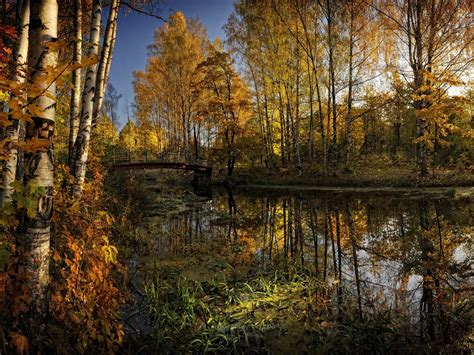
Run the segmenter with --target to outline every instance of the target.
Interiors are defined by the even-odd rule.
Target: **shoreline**
[[[260,169],[243,169],[241,170],[236,170],[230,182],[226,181],[226,176],[219,174],[214,177],[214,184],[224,184],[229,183],[233,186],[238,187],[246,187],[253,188],[258,187],[293,188],[321,190],[346,189],[361,189],[384,190],[411,189],[448,189],[464,187],[469,188],[474,188],[474,173],[468,170],[460,171],[439,171],[436,176],[430,175],[425,177],[421,177],[411,171],[391,169],[383,170],[376,173],[369,171],[362,171],[358,173],[350,174],[341,174],[334,176],[323,175],[317,172],[313,173],[309,172],[302,176],[286,170],[272,171]]]
[[[289,194],[303,193],[309,195],[313,195],[319,193],[323,194],[344,195],[367,195],[371,194],[375,196],[396,196],[406,198],[416,198],[424,196],[432,198],[441,198],[464,199],[474,200],[474,186],[469,186],[433,187],[340,187],[318,186],[271,185],[261,185],[254,184],[250,185],[237,185],[233,186],[233,191],[246,193],[251,192],[257,195],[263,193],[274,193],[278,194],[283,192]]]

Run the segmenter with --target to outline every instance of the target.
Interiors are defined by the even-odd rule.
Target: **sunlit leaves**
[[[207,40],[205,31],[199,21],[186,19],[183,14],[178,12],[170,17],[169,23],[167,23],[157,30],[155,34],[154,42],[150,47],[150,54],[145,72],[134,72],[134,83],[137,125],[141,137],[138,141],[141,149],[153,150],[171,143],[170,138],[172,129],[176,131],[178,142],[173,142],[174,145],[180,144],[186,146],[185,140],[190,141],[188,134],[199,118],[197,107],[200,98],[194,90],[194,84],[200,80],[199,74],[195,70],[197,66],[204,58],[204,50]],[[129,128],[127,126],[127,135],[131,135]]]
[[[72,334],[77,334],[76,350],[82,352],[92,348],[99,348],[106,352],[113,352],[122,341],[124,333],[118,318],[118,308],[122,302],[121,295],[112,272],[122,269],[118,259],[118,248],[111,243],[112,231],[115,221],[114,217],[102,205],[103,201],[102,172],[98,168],[96,158],[92,155],[89,167],[95,179],[94,185],[86,184],[81,201],[74,199],[65,191],[59,190],[56,196],[54,227],[59,237],[61,247],[54,250],[52,254],[56,269],[59,274],[52,287],[53,291],[50,303],[54,317]],[[60,166],[58,183],[60,186],[63,180],[71,181],[66,167]]]

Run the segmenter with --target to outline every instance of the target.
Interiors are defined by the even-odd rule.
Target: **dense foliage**
[[[149,149],[162,153],[179,155],[188,160],[207,158],[219,163],[215,150],[230,150],[221,141],[227,141],[226,132],[219,127],[228,120],[218,110],[227,111],[222,105],[219,85],[213,84],[203,92],[201,82],[208,82],[217,75],[216,69],[225,72],[237,65],[246,90],[229,85],[230,94],[245,97],[251,92],[252,110],[243,117],[233,116],[240,128],[234,144],[240,167],[263,166],[271,170],[280,167],[290,167],[292,171],[325,174],[360,172],[371,166],[363,162],[371,156],[379,157],[377,164],[384,169],[391,166],[406,168],[424,175],[429,172],[433,175],[446,168],[459,171],[472,168],[472,47],[473,43],[472,24],[468,2],[375,2],[255,1],[238,1],[226,27],[228,55],[220,43],[209,44],[200,24],[185,20],[182,14],[173,15],[168,24],[157,31],[151,49],[146,70],[135,74],[135,97],[137,128],[145,138],[151,126],[156,137]],[[199,109],[210,105],[219,110]]]
[[[0,259],[0,353],[112,353],[121,351],[206,352],[264,352],[279,348],[278,341],[283,332],[290,334],[289,350],[297,345],[326,352],[351,352],[353,344],[362,352],[391,352],[401,340],[403,350],[423,351],[468,350],[468,329],[472,325],[469,274],[472,229],[443,212],[437,199],[432,207],[422,198],[416,198],[416,213],[406,207],[397,215],[379,216],[368,206],[334,200],[303,210],[303,197],[266,201],[264,209],[253,199],[242,211],[233,196],[232,186],[249,182],[256,184],[385,185],[472,185],[474,148],[472,72],[473,42],[471,3],[466,0],[335,1],[238,0],[225,26],[226,39],[210,41],[201,21],[188,19],[181,11],[173,14],[156,30],[144,70],[134,72],[134,106],[121,130],[118,109],[121,96],[108,82],[119,21],[125,9],[159,18],[157,1],[47,0],[4,0],[0,5],[0,160],[1,164]],[[142,163],[170,161],[185,169],[195,163],[194,188],[199,187],[199,167],[226,188],[227,200],[204,201],[187,191],[191,175],[169,172],[161,186],[152,175],[114,172],[118,160],[132,162],[138,158]],[[374,296],[369,285],[386,264],[398,265],[399,282],[394,293],[395,310],[378,290]],[[410,312],[403,310],[412,295],[421,295],[415,326]],[[174,258],[165,260],[167,242]],[[409,290],[409,280],[416,281],[418,290]],[[463,206],[457,213],[470,219]],[[150,260],[151,251],[163,258]],[[184,255],[185,267],[175,260]],[[211,193],[208,179],[204,195]],[[206,218],[193,218],[206,210]],[[209,269],[219,277],[208,278]]]

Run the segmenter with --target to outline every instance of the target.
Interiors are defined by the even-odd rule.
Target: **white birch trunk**
[[[103,89],[103,93],[105,93],[105,90],[108,82],[110,71],[115,44],[116,39],[117,27],[117,21],[115,21],[113,33],[113,35],[110,47],[110,54],[108,57],[107,63],[105,71],[105,79]],[[99,109],[101,109],[101,105],[100,104]]]
[[[111,0],[109,14],[100,58],[96,81],[96,94],[94,102],[93,119],[93,125],[97,124],[101,109],[106,85],[108,77],[108,69],[110,69],[110,65],[115,39],[119,6],[118,0]]]
[[[15,180],[18,158],[18,153],[17,144],[19,136],[19,121],[14,119],[11,126],[6,129],[6,137],[4,138],[11,140],[11,146],[9,158],[5,162],[3,169],[3,189],[1,199],[1,206],[3,206],[11,201],[13,190],[11,185]],[[30,16],[30,7],[29,0],[24,0],[22,5],[19,32],[19,40],[16,51],[15,66],[16,66],[13,80],[19,84],[24,83],[26,78],[28,47],[28,35]]]
[[[79,126],[80,112],[81,86],[81,68],[79,67],[72,72],[72,83],[70,107],[70,121],[69,144],[69,162],[72,162],[72,154],[74,145],[77,135]],[[82,5],[81,0],[74,0],[74,35],[73,56],[72,65],[78,65],[81,63],[82,53]]]
[[[48,142],[47,150],[25,154],[25,170],[24,183],[44,188],[45,194],[36,201],[36,215],[32,218],[24,214],[18,241],[21,259],[25,270],[27,279],[26,284],[31,293],[32,299],[30,308],[34,313],[44,314],[46,309],[46,294],[49,278],[50,227],[53,210],[53,175],[54,171],[53,156],[53,137],[56,108],[56,84],[45,79],[46,72],[44,68],[57,66],[57,51],[48,48],[48,44],[57,40],[57,29],[58,5],[56,0],[31,1],[31,16],[29,36],[30,40],[28,62],[31,69],[31,81],[43,89],[44,93],[38,96],[33,102],[39,106],[41,113],[40,117],[33,117],[33,122],[27,125],[27,139],[35,138]]]
[[[78,135],[75,142],[73,150],[73,158],[71,162],[71,170],[74,176],[74,182],[72,188],[72,194],[77,197],[82,194],[86,171],[86,167],[88,155],[94,106],[94,100],[96,91],[97,63],[89,67],[87,71],[82,99],[82,111]],[[98,56],[99,50],[101,20],[102,0],[94,0],[93,7],[93,11],[90,36],[90,55]]]

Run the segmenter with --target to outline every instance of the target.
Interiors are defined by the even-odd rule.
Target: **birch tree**
[[[403,60],[393,62],[400,76],[404,78],[409,84],[411,95],[409,102],[415,111],[417,122],[417,136],[416,140],[418,169],[421,176],[428,175],[428,150],[430,143],[431,131],[441,131],[440,125],[449,130],[449,126],[445,120],[439,118],[447,116],[439,113],[439,109],[450,87],[460,83],[465,72],[472,67],[472,52],[466,51],[472,46],[473,38],[472,27],[473,23],[471,2],[466,0],[445,1],[429,0],[399,0],[376,3],[376,8],[381,16],[386,20],[386,27],[396,36],[398,53],[402,54]]]
[[[81,67],[78,65],[81,63],[82,53],[82,0],[74,0],[74,12],[73,21],[74,31],[73,54],[72,64],[78,67],[73,70],[72,77],[71,102],[70,103],[70,121],[69,144],[69,164],[72,160],[72,153],[78,130],[80,117],[81,83]]]
[[[19,249],[23,258],[27,280],[27,286],[31,293],[32,300],[31,304],[32,310],[42,315],[45,311],[45,299],[49,276],[49,256],[51,219],[53,211],[53,174],[54,170],[53,153],[53,137],[56,109],[55,97],[56,93],[56,84],[54,80],[50,81],[50,72],[57,64],[57,52],[53,47],[57,39],[58,4],[56,0],[44,0],[31,2],[31,18],[29,32],[29,49],[28,62],[30,66],[30,78],[36,90],[40,90],[40,94],[29,98],[30,104],[35,106],[36,115],[27,126],[27,140],[35,139],[44,143],[47,149],[25,154],[25,166],[24,185],[33,187],[41,193],[33,196],[35,209],[35,214],[28,213],[24,214],[19,237]]]
[[[72,189],[73,196],[80,196],[82,192],[85,178],[88,155],[92,124],[94,105],[94,101],[96,90],[96,83],[98,63],[97,63],[90,66],[87,71],[85,80],[84,89],[82,95],[82,107],[81,116],[77,138],[73,147],[71,166],[71,170],[75,180]],[[102,0],[94,0],[93,5],[90,36],[90,50],[89,54],[94,57],[98,57],[99,52],[101,24]]]
[[[156,31],[154,43],[150,47],[150,54],[145,72],[134,72],[134,82],[136,110],[136,115],[141,125],[148,126],[152,123],[156,127],[161,126],[166,132],[167,149],[173,149],[188,161],[190,157],[190,142],[192,142],[192,131],[194,131],[195,151],[198,152],[198,137],[199,125],[197,111],[198,97],[194,89],[194,84],[198,81],[196,69],[199,63],[204,60],[204,51],[207,41],[206,33],[200,22],[186,19],[183,13],[179,12],[170,16],[169,21]]]
[[[19,128],[20,122],[16,119],[12,119],[12,124],[6,130],[6,139],[11,139],[11,147],[9,157],[5,162],[3,170],[3,188],[1,205],[3,206],[11,201],[13,191],[13,187],[11,184],[15,181],[18,159],[18,150],[17,146],[19,135]],[[30,5],[29,0],[23,0],[21,8],[20,23],[18,31],[19,33],[19,39],[16,50],[15,71],[13,80],[20,85],[25,82],[26,77],[28,50],[28,36],[30,16]]]
[[[96,90],[93,109],[93,123],[96,124],[98,120],[102,105],[109,72],[112,59],[116,36],[119,5],[118,0],[112,0],[110,4],[110,8],[105,32],[104,39],[99,62],[97,75],[95,89]]]

